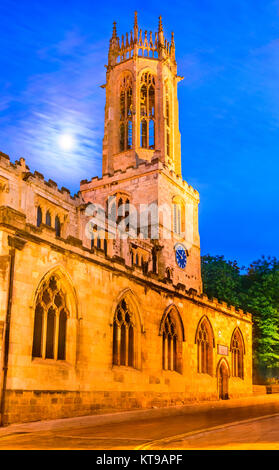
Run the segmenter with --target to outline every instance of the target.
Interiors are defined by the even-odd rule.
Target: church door
[[[228,389],[229,377],[229,373],[227,364],[223,361],[222,361],[219,366],[218,371],[218,385],[219,399],[229,399]]]

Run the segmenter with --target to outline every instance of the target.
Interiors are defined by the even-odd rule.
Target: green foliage
[[[223,256],[213,256],[207,255],[202,257],[201,264],[204,290],[209,298],[215,297],[226,302],[231,305],[240,306],[240,300],[239,295],[241,288],[241,283],[240,270],[236,262],[226,261]]]
[[[207,255],[202,257],[201,265],[204,290],[209,297],[214,297],[253,313],[253,352],[254,366],[259,370],[264,371],[268,376],[268,370],[275,370],[279,368],[279,261],[275,258],[262,258],[252,263],[247,269],[239,267],[236,261],[226,261],[223,256],[211,256]]]

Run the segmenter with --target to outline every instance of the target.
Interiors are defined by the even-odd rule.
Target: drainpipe
[[[16,237],[8,236],[8,244],[10,247],[10,264],[9,275],[8,298],[5,325],[4,351],[3,366],[3,373],[2,388],[0,408],[1,420],[1,426],[4,426],[5,401],[6,395],[7,374],[8,370],[9,351],[10,341],[10,332],[11,312],[13,296],[14,269],[15,263],[15,257],[16,249],[22,250],[26,242]]]

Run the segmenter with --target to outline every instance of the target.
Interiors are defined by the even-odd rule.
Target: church
[[[169,41],[165,37],[161,16],[156,33],[139,30],[136,12],[132,32],[119,38],[115,22],[110,40],[104,88],[106,94],[102,176],[81,181],[79,193],[74,196],[37,171],[31,172],[23,158],[12,163],[6,154],[0,152],[0,298],[1,424],[5,424],[134,409],[181,405],[194,401],[225,399],[252,394],[252,319],[250,314],[204,294],[202,288],[198,218],[199,193],[182,178],[177,85],[184,78],[177,74],[174,34]]]

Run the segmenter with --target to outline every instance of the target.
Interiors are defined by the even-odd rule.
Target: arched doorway
[[[226,361],[221,359],[218,366],[217,376],[218,384],[218,393],[219,399],[223,399],[224,400],[229,399],[229,369],[228,365]]]

